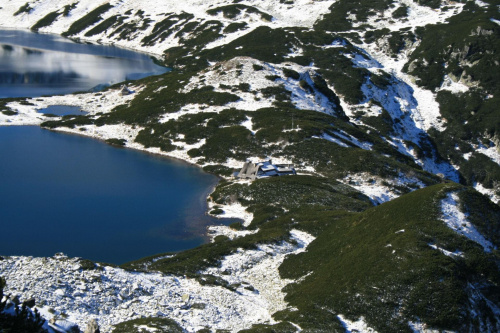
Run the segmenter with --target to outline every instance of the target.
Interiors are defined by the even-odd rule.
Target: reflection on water
[[[164,73],[168,70],[155,64],[151,58],[146,55],[107,46],[102,46],[74,43],[56,36],[37,34],[23,31],[5,30],[0,30],[0,98],[11,97],[31,97],[50,94],[63,94],[78,91],[86,91],[98,85],[108,85],[127,80],[133,80],[152,75]]]

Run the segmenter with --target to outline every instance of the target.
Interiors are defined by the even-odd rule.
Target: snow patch
[[[454,252],[448,251],[442,248],[441,248],[434,244],[428,244],[430,247],[441,252],[445,255],[453,258],[462,257],[464,257],[464,253],[458,250]]]
[[[11,102],[7,104],[8,108],[17,113],[17,115],[9,116],[0,113],[0,126],[5,125],[39,125],[44,121],[61,119],[61,117],[47,117],[43,114],[37,112],[37,110],[46,108],[52,105],[62,105],[75,106],[79,107],[82,111],[87,112],[89,116],[99,117],[98,113],[108,113],[116,107],[122,105],[130,103],[138,93],[145,88],[142,86],[128,86],[136,92],[133,94],[122,96],[119,89],[105,91],[96,93],[76,94],[46,97],[39,97],[25,100],[30,104],[27,105],[16,102]]]
[[[209,226],[208,229],[208,235],[211,239],[212,242],[214,242],[216,237],[219,236],[225,236],[232,240],[236,238],[244,237],[248,235],[251,235],[256,233],[259,232],[259,229],[253,230],[235,230],[231,228],[228,226]]]
[[[394,6],[391,8],[383,12],[377,12],[370,16],[366,22],[362,21],[354,22],[353,26],[358,27],[365,24],[371,25],[373,30],[388,28],[392,31],[399,31],[402,29],[409,28],[414,29],[417,27],[432,24],[444,23],[448,19],[453,16],[458,14],[462,11],[464,4],[447,2],[447,10],[442,10],[442,8],[434,9],[426,6],[422,6],[411,0],[398,0],[393,2]],[[395,19],[392,15],[394,11],[398,9],[401,5],[405,5],[408,9],[406,17]],[[356,21],[355,17],[351,18]]]
[[[340,146],[343,147],[350,147],[350,146],[338,139],[326,133],[325,133],[319,137],[317,136],[312,136],[312,138],[320,139],[324,139],[331,142],[335,143]]]
[[[485,252],[489,252],[497,248],[481,234],[467,219],[468,216],[461,211],[459,207],[459,198],[457,192],[453,192],[448,194],[446,198],[441,201],[442,220],[445,224],[456,232],[479,244],[484,248]]]
[[[462,83],[453,81],[448,75],[444,75],[443,82],[439,90],[446,90],[451,92],[455,94],[463,93],[469,91],[469,87]]]
[[[473,153],[471,152],[463,154],[463,158],[466,160],[469,160]]]
[[[253,123],[252,118],[251,118],[247,116],[247,120],[241,123],[241,126],[243,126],[247,128],[252,134],[253,135],[255,135],[256,131],[253,128]]]
[[[311,110],[334,115],[337,106],[324,95],[315,89],[308,91],[301,87],[300,80],[307,81],[310,87],[314,86],[311,76],[316,74],[311,66],[301,66],[294,63],[287,63],[279,64],[265,63],[249,57],[236,57],[228,61],[213,64],[205,71],[191,78],[190,80],[180,92],[185,93],[208,86],[212,86],[216,92],[231,92],[237,94],[240,99],[218,108],[218,112],[224,109],[233,108],[243,110],[252,111],[273,106],[274,98],[265,97],[261,92],[262,89],[281,86],[291,93],[291,100],[297,109]],[[287,78],[284,73],[284,69],[290,69],[300,73],[300,79]],[[254,66],[261,66],[262,70],[255,70]],[[274,81],[269,80],[270,77],[277,77]]]
[[[356,138],[342,130],[338,130],[340,131],[333,131],[332,133],[341,138],[364,150],[371,150],[373,144],[368,142],[364,142],[360,141]]]
[[[253,219],[253,214],[247,211],[245,206],[240,204],[242,203],[236,202],[229,204],[215,204],[212,200],[209,204],[209,209],[213,209],[215,206],[219,206],[223,210],[223,214],[214,215],[214,217],[225,218],[235,218],[242,219],[245,227],[249,226]]]
[[[264,301],[267,303],[256,307],[256,313],[259,307],[268,308],[271,313],[286,309],[288,306],[284,299],[285,295],[282,290],[285,286],[295,281],[287,279],[281,279],[278,268],[286,257],[292,254],[297,254],[306,251],[306,247],[314,240],[314,237],[305,232],[294,229],[290,231],[291,240],[296,242],[297,246],[287,242],[283,242],[277,245],[273,244],[258,245],[256,250],[245,250],[240,249],[235,253],[227,256],[222,259],[219,267],[212,267],[201,273],[215,275],[221,277],[232,285],[239,285],[237,292],[244,294],[254,294],[256,289],[261,297],[258,301]]]
[[[360,54],[354,54],[356,55],[348,54],[346,56],[351,59],[351,60],[357,67],[369,69],[378,69],[383,67],[379,62],[372,58],[368,56],[364,56]]]
[[[500,154],[498,148],[495,146],[487,147],[481,144],[477,146],[477,152],[485,155],[491,159],[494,162],[500,165]]]
[[[359,173],[355,174],[350,174],[342,179],[337,180],[354,188],[369,197],[373,204],[380,204],[394,199],[404,194],[395,189],[397,187],[404,186],[412,190],[425,187],[426,185],[417,178],[413,176],[400,173],[397,179],[385,179],[366,173]]]
[[[363,317],[356,321],[351,321],[347,319],[342,315],[338,315],[337,317],[346,330],[347,333],[377,333],[377,331],[372,328],[370,328]]]
[[[486,188],[481,184],[476,182],[473,186],[475,190],[489,197],[491,201],[497,204],[500,204],[500,195],[497,193],[500,193],[500,185],[497,183],[494,189],[490,189]]]
[[[475,4],[480,7],[485,8],[486,8],[490,5],[489,4],[480,0],[474,0]]]

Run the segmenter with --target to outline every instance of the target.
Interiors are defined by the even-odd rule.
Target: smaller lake
[[[0,218],[2,229],[2,239],[0,243],[0,255],[18,255],[51,256],[58,252],[99,261],[118,264],[155,254],[192,248],[206,242],[206,225],[236,222],[234,219],[219,220],[205,215],[207,207],[206,199],[208,192],[219,181],[216,177],[203,172],[200,168],[178,161],[159,157],[133,150],[116,148],[99,141],[84,137],[53,132],[34,127],[23,126],[19,127],[0,127],[0,180]]]
[[[167,72],[167,68],[156,65],[150,56],[115,47],[76,43],[58,36],[45,34],[38,34],[26,31],[0,29],[0,98],[15,97],[33,97],[45,95],[67,94],[78,91],[87,91],[93,89],[100,89],[108,85],[128,80],[134,80]]]
[[[51,105],[46,108],[37,110],[40,113],[59,116],[72,115],[84,115],[88,113],[83,111],[82,111],[80,107],[76,106],[60,105]]]

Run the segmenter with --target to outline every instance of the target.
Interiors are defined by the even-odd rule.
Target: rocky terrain
[[[45,319],[56,317],[51,329],[69,330],[71,322],[83,327],[93,317],[104,331],[144,331],[321,332],[348,331],[385,332],[470,331],[493,332],[500,330],[499,281],[500,188],[499,53],[500,14],[498,1],[377,0],[325,1],[296,0],[148,2],[136,1],[7,0],[0,5],[1,27],[30,29],[43,33],[56,33],[80,41],[116,45],[153,54],[173,71],[130,83],[134,95],[122,96],[117,85],[96,93],[0,101],[0,125],[38,125],[48,129],[76,133],[191,162],[223,179],[208,199],[211,215],[242,218],[243,222],[226,227],[209,227],[213,242],[178,254],[157,254],[115,269],[64,256],[49,258],[6,257],[0,261],[0,275],[7,279],[6,294],[18,294],[21,300],[35,298]],[[266,158],[295,165],[299,175],[247,181],[232,179],[232,174],[248,159],[256,161]],[[79,105],[88,115],[60,118],[43,116],[35,110],[54,104]]]

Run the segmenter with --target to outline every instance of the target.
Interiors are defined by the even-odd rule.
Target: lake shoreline
[[[40,126],[44,121],[62,119],[58,117],[47,117],[35,110],[52,105],[59,105],[78,106],[89,116],[94,116],[99,113],[109,113],[117,106],[129,103],[144,87],[137,85],[130,85],[129,88],[135,91],[133,94],[122,96],[119,88],[108,88],[107,90],[95,93],[84,93],[20,99],[6,104],[13,111],[18,115],[6,116],[0,113],[0,126]],[[105,142],[110,139],[125,139],[127,143],[119,148],[128,148],[158,156],[171,158],[203,169],[202,165],[198,164],[196,158],[191,158],[186,152],[193,148],[198,148],[205,142],[202,141],[192,145],[187,145],[181,142],[172,142],[179,148],[168,153],[156,147],[145,148],[142,144],[136,143],[134,140],[141,128],[124,124],[99,126],[87,125],[76,128],[58,127],[50,129],[52,131],[78,135],[95,139]],[[241,207],[236,208],[229,206],[221,207],[227,213],[219,215],[212,215],[208,213],[215,204],[209,201],[205,214],[219,219],[228,218],[235,218],[243,221],[244,226],[248,226],[253,218],[252,214],[247,212]],[[241,167],[242,161],[228,161],[225,165],[236,170]],[[213,233],[209,230],[211,240],[222,232]],[[216,183],[205,199],[209,197],[217,185]],[[222,234],[234,233],[227,230]],[[27,101],[29,105],[22,103],[22,101]],[[217,176],[220,180],[224,178]],[[239,181],[245,183],[249,181]]]
[[[116,106],[128,103],[145,87],[131,83],[128,88],[135,92],[128,95],[122,95],[117,85],[100,92],[92,92],[28,98],[16,98],[6,103],[6,107],[16,113],[15,115],[7,115],[0,112],[0,126],[36,126],[49,131],[80,136],[98,140],[105,144],[108,139],[121,139],[126,140],[126,145],[113,148],[128,148],[138,152],[145,153],[162,158],[167,158],[204,169],[194,160],[186,152],[195,146],[180,145],[178,149],[170,152],[165,152],[157,148],[146,148],[142,145],[135,142],[135,138],[142,128],[124,124],[100,126],[90,125],[74,128],[58,127],[49,129],[41,126],[44,121],[57,120],[62,119],[62,117],[47,116],[38,110],[54,105],[78,106],[89,117],[95,116],[101,113],[110,113]],[[237,231],[226,226],[233,221],[225,223],[224,219],[233,219],[241,222],[248,227],[254,215],[245,211],[245,207],[232,205],[233,206],[216,205],[224,210],[224,214],[216,215],[208,213],[216,206],[209,198],[222,178],[218,176],[210,174],[218,179],[198,198],[204,207],[202,213],[206,217],[216,218],[220,223],[204,225],[198,234],[203,238],[205,243],[213,242],[216,237],[222,235],[232,238],[243,236],[249,232]],[[196,147],[204,143],[200,142]],[[200,170],[208,174],[205,170]],[[152,253],[148,255],[156,255]]]
[[[244,226],[248,226],[251,222],[253,215],[245,211],[245,207],[234,205],[220,205],[226,214],[214,215],[209,213],[215,205],[213,202],[207,200],[215,190],[220,181],[226,179],[218,175],[206,171],[193,159],[188,156],[182,156],[185,154],[177,154],[169,152],[164,152],[157,148],[144,148],[141,144],[133,143],[122,146],[111,144],[105,140],[109,139],[99,134],[91,133],[88,131],[81,131],[64,127],[50,128],[43,127],[36,123],[37,119],[33,119],[24,123],[8,124],[0,122],[0,127],[5,126],[32,126],[41,128],[41,129],[57,133],[63,133],[67,135],[73,135],[93,139],[112,146],[118,149],[129,149],[161,158],[171,159],[189,165],[195,166],[204,172],[213,176],[217,177],[218,181],[212,186],[206,192],[200,199],[208,203],[205,211],[205,215],[221,220],[228,219],[237,219],[241,221]],[[225,230],[230,228],[222,224],[220,225],[210,225],[206,227],[206,232],[202,235],[212,242],[218,235],[231,235],[236,236],[234,230]],[[248,183],[248,181],[239,181],[242,183]],[[35,116],[39,121],[39,118]]]
[[[146,55],[157,60],[163,60],[164,58],[163,52],[158,52],[143,50],[141,49],[139,50],[136,48],[111,42],[107,42],[97,41],[91,38],[71,37],[72,36],[65,37],[58,33],[53,32],[49,31],[34,31],[28,28],[24,27],[0,26],[0,30],[16,31],[20,31],[42,35],[53,36],[66,39],[78,44],[84,44],[98,46],[103,46],[114,47],[125,50]]]

